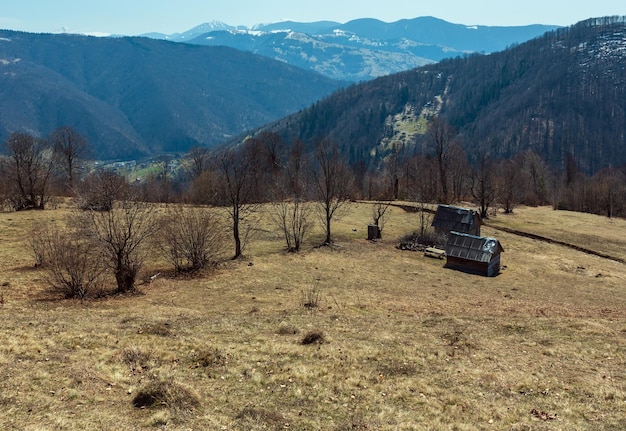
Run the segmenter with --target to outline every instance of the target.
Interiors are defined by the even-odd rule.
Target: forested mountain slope
[[[309,143],[326,136],[337,142],[353,162],[375,167],[394,145],[400,144],[410,152],[428,151],[427,119],[439,114],[458,131],[458,137],[472,159],[480,150],[494,157],[508,158],[524,150],[533,149],[554,167],[562,166],[566,158],[571,157],[583,171],[592,173],[604,167],[626,164],[626,19],[622,17],[608,17],[589,20],[547,33],[543,36],[507,50],[489,55],[473,55],[449,60],[352,86],[336,93],[302,112],[275,123],[265,129],[279,132],[287,141],[299,139]]]
[[[72,35],[34,34],[0,30],[0,142],[15,130],[44,137],[59,126],[71,126],[88,139],[93,150],[92,156],[103,159],[127,159],[169,152],[185,151],[195,145],[215,146],[229,137],[297,111],[324,97],[344,84],[261,56],[224,47],[205,47],[141,38],[100,38]]]

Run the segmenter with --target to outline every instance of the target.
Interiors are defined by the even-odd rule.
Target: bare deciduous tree
[[[523,161],[523,171],[528,188],[529,189],[524,199],[528,204],[535,205],[540,205],[546,203],[548,196],[549,174],[549,169],[546,163],[538,154],[531,150],[528,150],[521,154],[521,157]]]
[[[224,252],[225,239],[221,222],[208,208],[193,208],[178,206],[169,209],[162,221],[162,232],[159,243],[166,259],[173,264],[177,272],[195,271],[217,263]]]
[[[332,245],[332,239],[331,222],[341,215],[341,211],[349,201],[351,196],[353,185],[353,176],[347,164],[342,158],[336,145],[331,144],[328,140],[324,140],[316,147],[314,155],[315,161],[317,165],[312,177],[312,186],[314,195],[319,204],[326,232],[324,244],[328,245]]]
[[[50,138],[54,151],[55,156],[58,160],[60,167],[64,170],[66,191],[73,190],[76,178],[75,177],[77,168],[81,158],[85,155],[88,149],[88,145],[87,140],[74,129],[66,125],[55,130],[52,134]]]
[[[235,253],[232,259],[237,259],[242,255],[245,244],[245,230],[242,237],[242,222],[255,211],[258,199],[256,179],[257,175],[257,159],[255,154],[245,147],[241,150],[225,149],[216,156],[216,172],[218,176],[218,199],[228,205],[228,211],[232,224],[232,231],[235,244]]]
[[[276,184],[272,187],[273,205],[272,215],[275,223],[282,233],[285,240],[286,250],[290,252],[298,252],[312,225],[311,218],[311,205],[305,200],[305,193],[307,188],[306,165],[303,148],[301,142],[296,142],[292,147]]]
[[[5,171],[10,185],[9,198],[15,210],[43,209],[48,199],[49,183],[54,167],[54,160],[51,147],[48,142],[25,133],[11,133],[5,142],[5,149],[9,158],[5,161]]]
[[[387,216],[390,211],[391,202],[377,201],[372,208],[372,216],[373,224],[377,226],[378,238],[382,238],[382,232],[384,228],[386,222]]]
[[[144,261],[147,242],[158,230],[159,226],[155,216],[153,207],[146,204],[134,201],[120,201],[109,211],[97,211],[91,210],[85,211],[78,215],[77,226],[81,227],[81,235],[93,241],[100,253],[103,260],[114,273],[117,285],[117,293],[124,293],[133,291],[138,273]]]
[[[130,186],[125,178],[114,172],[106,170],[101,170],[87,176],[81,183],[78,188],[78,192],[80,199],[80,204],[81,208],[96,211],[108,211],[112,209],[115,201],[128,199],[130,195]]]
[[[198,177],[193,178],[188,185],[188,188],[185,197],[186,202],[194,204],[207,205],[214,203],[221,204],[225,202],[219,202],[218,195],[218,190],[220,189],[219,176],[216,170],[207,169],[201,173]]]
[[[452,148],[456,135],[456,131],[444,120],[436,116],[430,121],[428,130],[430,143],[434,151],[438,172],[440,191],[440,195],[439,200],[444,203],[448,202],[450,197],[449,193],[450,169],[452,161]]]
[[[472,196],[479,206],[481,218],[485,219],[488,218],[488,211],[489,207],[496,198],[497,194],[495,168],[494,164],[487,154],[480,152],[476,166],[472,167],[471,173],[470,190]]]
[[[521,199],[522,195],[523,187],[521,183],[521,168],[513,159],[501,161],[497,169],[498,177],[497,176],[498,188],[500,189],[501,201],[505,214],[511,214],[514,208]]]
[[[203,147],[195,146],[189,150],[187,156],[188,162],[187,169],[192,179],[198,178],[201,174],[207,170],[209,166],[209,152],[207,148]]]

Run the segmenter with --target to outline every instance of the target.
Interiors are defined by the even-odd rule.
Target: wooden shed
[[[501,262],[500,255],[504,250],[498,240],[493,238],[487,238],[455,232],[451,232],[446,247],[446,255],[447,259],[445,267],[470,273],[492,277],[498,275],[500,271]]]
[[[481,218],[477,211],[465,208],[445,205],[439,205],[436,212],[431,225],[434,227],[436,232],[448,235],[452,232],[464,233],[465,234],[480,236],[480,229],[482,222]]]

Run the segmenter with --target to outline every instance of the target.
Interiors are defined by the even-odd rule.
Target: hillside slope
[[[312,142],[321,137],[329,137],[340,144],[352,162],[375,166],[388,152],[392,144],[400,143],[416,152],[427,151],[426,119],[440,113],[459,133],[459,137],[471,157],[481,150],[494,156],[506,158],[528,149],[534,150],[553,166],[560,167],[569,154],[585,172],[595,172],[603,167],[623,165],[626,159],[626,19],[617,17],[587,20],[569,28],[560,29],[516,47],[489,55],[474,55],[450,60],[348,87],[302,112],[272,125],[267,129],[278,132],[288,141],[296,139]]]
[[[170,152],[185,151],[193,145],[217,145],[229,137],[297,111],[337,89],[342,83],[264,57],[224,47],[203,47],[142,38],[99,38],[71,35],[31,34],[0,30],[0,141],[16,130],[45,136],[57,127],[65,125],[74,127],[90,141],[94,157],[125,159]]]

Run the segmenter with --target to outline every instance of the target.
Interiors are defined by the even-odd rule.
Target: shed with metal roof
[[[436,232],[448,235],[452,232],[456,232],[480,236],[480,229],[482,222],[481,218],[477,211],[465,208],[446,205],[439,205],[436,212],[431,225],[435,228]]]
[[[493,277],[499,274],[501,266],[501,262],[500,255],[504,250],[500,243],[497,239],[465,234],[457,232],[451,232],[446,247],[446,262],[445,267],[454,269],[469,273]]]

